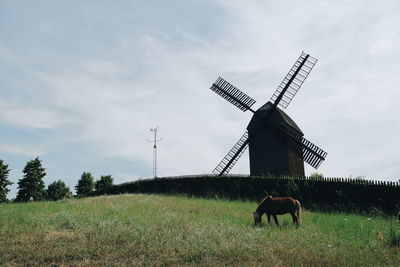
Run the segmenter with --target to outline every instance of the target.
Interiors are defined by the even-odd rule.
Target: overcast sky
[[[319,60],[313,70],[286,111],[297,123],[308,139],[328,152],[327,158],[318,170],[326,176],[337,177],[364,176],[369,179],[398,181],[400,177],[400,137],[399,75],[400,71],[400,1],[377,1],[195,1],[56,1],[52,0],[28,1],[0,0],[0,157],[11,169],[10,180],[15,183],[20,179],[26,162],[39,156],[47,172],[45,184],[61,179],[73,189],[83,171],[91,172],[97,180],[102,175],[112,174],[116,183],[152,177],[152,145],[146,141],[153,138],[149,129],[157,126],[162,141],[158,143],[158,176],[166,176],[210,173],[243,133],[253,113],[241,111],[208,89],[219,75],[256,100],[255,109],[267,102],[303,50]],[[230,173],[249,174],[248,152],[246,153]],[[9,197],[15,197],[17,185],[13,184]],[[310,167],[306,167],[307,175],[316,171]]]

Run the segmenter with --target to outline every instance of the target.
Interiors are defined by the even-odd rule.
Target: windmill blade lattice
[[[279,86],[271,98],[271,102],[278,102],[277,104],[283,108],[286,109],[289,104],[292,100],[303,83],[313,68],[317,61],[317,59],[310,56],[303,52],[302,53]]]
[[[282,125],[279,129],[278,137],[291,151],[301,158],[310,165],[316,169],[318,168],[327,155],[327,152],[326,152],[297,133]]]
[[[229,173],[229,172],[233,167],[239,159],[244,152],[248,146],[249,141],[248,138],[248,132],[246,131],[234,146],[222,160],[215,168],[213,171],[214,174],[221,176]]]
[[[237,107],[244,112],[248,110],[251,110],[254,114],[254,112],[251,108],[251,107],[256,101],[247,95],[231,84],[220,77],[215,81],[210,88],[212,90],[219,95]]]

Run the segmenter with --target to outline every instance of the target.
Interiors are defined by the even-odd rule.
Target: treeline
[[[391,214],[400,210],[400,188],[399,183],[383,182],[373,182],[361,179],[324,178],[320,175],[310,177],[270,177],[228,176],[222,177],[208,176],[172,177],[143,180],[115,185],[106,192],[110,194],[133,193],[178,194],[200,197],[252,200],[259,201],[267,195],[278,196],[291,196],[300,200],[303,205],[309,209],[332,211],[332,210],[358,212],[382,212]]]
[[[42,162],[38,157],[27,162],[23,170],[23,177],[17,182],[18,186],[18,192],[16,198],[11,201],[16,202],[40,201],[49,200],[59,200],[65,198],[71,198],[73,195],[69,187],[61,180],[54,181],[45,188],[44,178],[46,175],[45,169],[42,165]],[[82,197],[90,195],[94,193],[99,194],[103,194],[113,186],[113,179],[111,175],[102,176],[96,182],[90,172],[83,172],[75,187],[77,197]],[[9,179],[10,170],[8,166],[4,161],[0,159],[0,203],[12,202],[7,199],[7,195],[10,191],[9,186],[13,184]]]

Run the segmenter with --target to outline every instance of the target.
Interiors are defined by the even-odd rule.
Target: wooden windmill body
[[[304,176],[304,164],[303,159],[290,150],[280,139],[279,132],[281,125],[284,125],[290,128],[298,134],[302,136],[304,135],[297,125],[285,112],[278,108],[271,111],[273,104],[268,102],[256,111],[247,127],[248,134],[251,141],[249,143],[250,175],[255,176],[280,175]]]
[[[256,101],[220,77],[217,80],[211,87],[212,90],[236,106],[243,111],[251,110],[254,114],[244,134],[213,171],[214,174],[221,175],[227,174],[238,160],[249,145],[250,173],[251,176],[285,175],[296,176],[304,176],[304,160],[316,169],[326,157],[327,153],[304,138],[304,134],[294,121],[281,109],[277,107],[286,108],[289,104],[310,72],[317,61],[316,59],[303,52],[273,95],[269,101],[255,111],[250,108]]]

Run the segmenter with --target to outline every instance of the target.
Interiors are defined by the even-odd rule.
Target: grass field
[[[80,199],[72,199],[55,202],[46,202],[0,205],[0,264],[7,266],[23,265],[112,265],[159,266],[163,265],[242,266],[400,266],[400,249],[392,243],[399,237],[400,227],[394,219],[387,219],[380,217],[369,217],[351,214],[316,213],[303,210],[303,224],[298,229],[292,224],[290,215],[279,216],[282,228],[266,225],[254,227],[251,212],[255,210],[257,203],[249,202],[153,195],[119,195]]]

